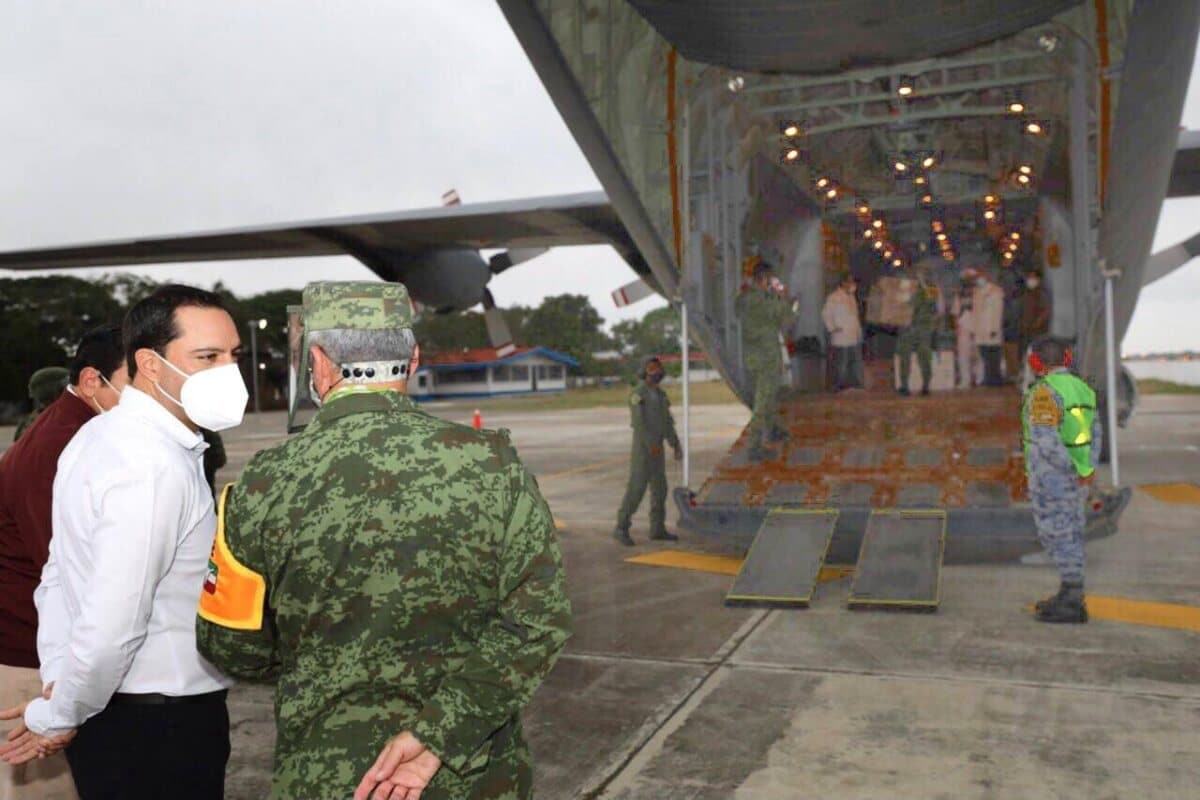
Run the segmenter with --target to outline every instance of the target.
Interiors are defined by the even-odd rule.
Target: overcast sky
[[[193,0],[104,2],[3,0],[0,42],[0,250],[429,207],[453,186],[467,203],[601,188],[493,1],[358,0],[352,5],[304,0]],[[548,294],[586,293],[608,322],[640,315],[662,301],[650,299],[622,311],[614,308],[608,293],[634,276],[608,247],[561,248],[499,276],[490,284],[499,304],[536,304]],[[1200,261],[1145,289],[1124,346],[1125,352],[1200,348]],[[144,274],[208,285],[219,278],[240,294],[301,285],[311,279],[369,277],[369,272],[348,257],[139,268]],[[1200,199],[1166,203],[1155,248],[1181,241],[1200,227]],[[1183,123],[1200,129],[1200,80],[1195,67]]]

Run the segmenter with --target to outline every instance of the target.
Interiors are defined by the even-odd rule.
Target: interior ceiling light
[[[1002,255],[1004,255],[1005,260],[1011,260],[1014,258],[1014,254],[1011,252],[1006,252]]]
[[[893,260],[892,265],[893,267],[898,268],[902,266],[902,260],[898,258],[897,258]]]
[[[935,233],[942,231],[944,227],[942,222],[939,220],[934,220],[932,224],[932,228]]]
[[[914,181],[916,185],[924,185],[927,183],[927,179],[923,176],[917,176]]]
[[[798,149],[793,148],[787,151],[785,155],[786,160],[791,161],[795,160],[799,157],[800,153]]]
[[[933,199],[931,195],[927,194],[922,197],[922,203],[926,205],[931,205]]]
[[[1046,132],[1044,126],[1040,121],[1031,120],[1025,124],[1025,131],[1032,135],[1041,135]]]
[[[885,259],[891,259],[893,255],[893,251],[889,250],[888,250],[883,253]]]
[[[827,177],[821,177],[816,181],[816,185],[818,189],[824,189],[829,185],[830,181]]]
[[[995,211],[988,209],[984,214],[984,218],[987,220],[991,220],[995,219],[996,215]]]
[[[898,79],[896,91],[899,96],[904,97],[909,97],[913,95],[915,91],[915,81],[910,77],[905,76]]]
[[[946,241],[947,239],[947,235],[943,232],[939,232],[936,237],[938,241]]]
[[[906,172],[908,168],[906,164],[901,161],[897,161],[894,165],[895,171],[901,173]]]
[[[836,199],[839,191],[835,188],[831,188],[827,191],[826,195],[828,199]]]
[[[877,219],[872,222],[872,226],[876,229],[879,229],[883,227],[883,220]]]
[[[988,195],[984,197],[984,202],[990,204],[995,203],[996,199],[994,195]]]
[[[874,244],[874,249],[879,250],[883,249],[884,246],[882,241],[876,241]]]
[[[1010,251],[1015,252],[1019,249],[1019,245],[1015,243],[1011,244],[1010,243],[1009,249]]]
[[[1016,100],[1009,103],[1008,108],[1009,112],[1015,114],[1022,114],[1026,109],[1025,104],[1018,100]]]
[[[866,215],[870,213],[870,209],[869,205],[865,203],[860,204],[858,208],[859,214]]]
[[[734,76],[730,78],[727,84],[728,87],[731,92],[737,92],[744,88],[745,84],[744,77],[740,76]]]
[[[1050,33],[1044,33],[1038,37],[1038,45],[1047,53],[1052,52],[1057,48],[1059,41],[1057,35]]]
[[[791,138],[798,136],[800,133],[800,127],[794,123],[784,125],[783,132],[784,136]]]
[[[1013,231],[1010,235],[1012,239],[1017,240],[1021,239],[1021,235],[1019,231]]]
[[[1018,174],[1017,179],[1021,184],[1025,185],[1029,184],[1031,180],[1029,176],[1025,174]]]
[[[864,238],[871,239],[874,235],[874,230],[867,228],[863,233]]]
[[[1019,166],[1019,172],[1025,175],[1031,175],[1033,171],[1031,165],[1023,165]]]
[[[937,160],[932,156],[925,157],[922,162],[922,166],[927,169],[933,167]]]

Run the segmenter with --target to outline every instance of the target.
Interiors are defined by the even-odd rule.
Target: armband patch
[[[1061,412],[1051,389],[1045,385],[1036,389],[1031,397],[1030,408],[1030,425],[1048,426],[1058,428],[1061,422]]]
[[[630,396],[630,405],[635,406],[641,404],[643,401],[641,394],[635,393]]]
[[[232,484],[228,484],[222,491],[218,502],[216,534],[200,599],[198,614],[202,619],[224,628],[252,631],[262,629],[266,586],[265,578],[237,561],[225,541],[225,519],[226,503]]]

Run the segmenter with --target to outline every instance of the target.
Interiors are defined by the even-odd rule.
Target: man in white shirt
[[[1000,386],[1004,384],[1001,369],[1003,345],[1004,290],[990,277],[987,269],[979,269],[977,283],[973,296],[973,312],[976,344],[979,348],[984,370],[983,384],[989,386]]]
[[[829,334],[834,368],[833,391],[863,387],[862,330],[856,293],[857,285],[853,275],[847,274],[842,277],[838,288],[828,296],[823,308],[822,319]]]
[[[130,381],[116,410],[87,422],[63,452],[54,482],[50,555],[34,598],[39,613],[38,652],[47,697],[32,700],[24,710],[24,728],[0,749],[0,756],[12,764],[58,750],[69,742],[67,757],[80,796],[136,800],[166,798],[221,799],[230,739],[224,690],[232,683],[199,655],[195,643],[194,616],[215,534],[213,503],[201,466],[205,446],[197,428],[224,429],[240,423],[248,395],[237,366],[240,344],[237,327],[217,294],[185,286],[165,286],[129,310],[123,332]]]

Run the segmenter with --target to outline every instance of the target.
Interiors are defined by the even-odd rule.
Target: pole
[[[1119,487],[1120,483],[1117,438],[1117,417],[1116,350],[1114,320],[1113,281],[1117,273],[1106,270],[1104,274],[1105,281],[1104,286],[1106,354],[1106,364],[1107,426],[1109,438],[1109,450],[1113,487]]]
[[[682,465],[682,479],[684,488],[690,488],[690,355],[687,308],[685,303],[681,303],[681,334],[682,368],[683,426],[682,449],[683,454]]]
[[[257,347],[257,332],[258,320],[253,320],[248,323],[250,328],[251,338],[252,376],[252,381],[254,408],[256,414],[260,414],[259,385],[259,374]]]

